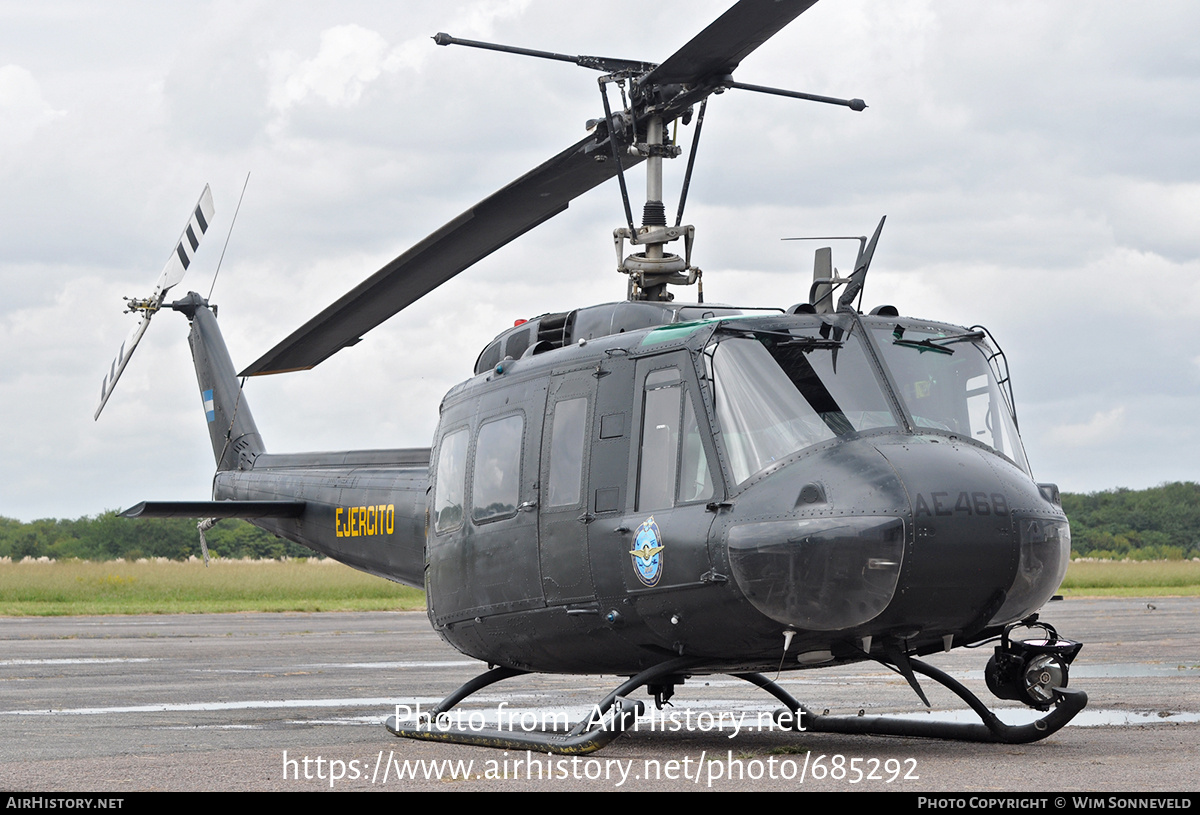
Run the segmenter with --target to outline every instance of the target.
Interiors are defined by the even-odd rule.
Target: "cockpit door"
[[[715,496],[716,486],[710,461],[711,444],[691,357],[686,351],[637,360],[635,382],[635,405],[625,526],[627,531],[624,572],[626,592],[638,593],[704,585],[711,578],[712,564],[708,544],[708,533],[715,515],[705,507]]]
[[[548,605],[591,601],[595,594],[588,554],[588,476],[596,391],[595,367],[553,374],[548,391],[541,452],[539,526],[539,554],[544,593]]]

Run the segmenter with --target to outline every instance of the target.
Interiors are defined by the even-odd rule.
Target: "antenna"
[[[821,247],[815,251],[813,278],[809,293],[809,302],[817,313],[830,313],[834,311],[832,303],[832,293],[838,287],[845,284],[849,278],[841,278],[832,264],[832,247]],[[859,241],[858,257],[861,257],[867,242],[867,236],[813,236],[809,237],[788,237],[780,239],[786,241],[821,240],[835,241],[850,240]]]
[[[884,215],[869,242],[866,236],[828,236],[783,238],[782,240],[853,240],[860,242],[853,273],[848,277],[840,277],[831,262],[831,249],[827,247],[818,249],[815,257],[813,281],[809,293],[809,302],[817,313],[829,313],[835,310],[840,311],[850,308],[855,297],[861,298],[866,275],[886,219]],[[832,305],[832,294],[840,285],[845,287],[835,309]]]
[[[248,184],[250,172],[248,171],[234,214],[232,218],[231,222],[214,275],[207,299],[211,299],[212,293],[215,288],[216,279],[217,279],[230,238]]]

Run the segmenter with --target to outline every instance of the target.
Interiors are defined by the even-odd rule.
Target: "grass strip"
[[[1200,596],[1200,561],[1193,560],[1143,561],[1098,561],[1074,560],[1069,567],[1060,591],[1066,596]]]
[[[217,559],[207,568],[199,561],[42,561],[0,562],[0,616],[40,616],[261,611],[265,612],[304,611],[424,610],[425,593],[351,569],[334,561],[311,559],[250,561]],[[1113,562],[1073,560],[1060,591],[1066,596],[1200,596],[1200,561]]]
[[[214,560],[207,569],[201,561],[40,561],[0,562],[0,616],[42,616],[262,611],[279,612],[285,611],[416,610],[425,608],[424,593],[326,560],[302,559],[281,561]]]

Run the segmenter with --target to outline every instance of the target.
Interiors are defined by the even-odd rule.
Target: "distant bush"
[[[1062,493],[1062,504],[1070,522],[1073,555],[1103,559],[1159,560],[1180,560],[1200,556],[1200,484],[1189,482],[1175,482],[1144,490],[1117,489],[1087,494]]]
[[[163,558],[182,561],[201,552],[195,519],[125,519],[111,511],[95,516],[69,520],[44,519],[26,523],[0,516],[0,558],[7,557],[16,560],[45,557],[55,560],[73,558],[96,561],[120,559]],[[279,559],[289,557],[313,557],[312,550],[281,538],[241,520],[222,520],[205,534],[210,553],[225,558]]]

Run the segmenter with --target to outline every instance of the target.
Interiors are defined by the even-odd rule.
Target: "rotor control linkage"
[[[702,272],[690,264],[692,227],[682,225],[682,215],[695,158],[703,106],[693,143],[673,234],[668,234],[662,195],[662,158],[675,158],[682,152],[677,145],[663,141],[664,124],[682,115],[686,124],[691,117],[693,102],[706,103],[708,94],[737,89],[844,106],[859,112],[867,107],[863,99],[844,99],[736,82],[731,72],[732,64],[706,76],[697,76],[690,82],[668,81],[669,76],[656,77],[660,65],[616,58],[566,54],[465,39],[441,32],[432,38],[439,45],[459,45],[571,63],[607,73],[599,79],[605,114],[605,131],[595,129],[598,142],[608,138],[610,157],[598,152],[597,160],[612,159],[618,176],[627,227],[614,231],[618,257],[617,271],[629,275],[628,297],[632,300],[670,300],[667,285],[698,285]],[[619,147],[631,155],[647,160],[647,192],[641,229],[635,227]],[[614,117],[606,92],[607,83],[619,83],[626,108]],[[664,252],[664,244],[686,233],[687,239],[686,259]],[[624,257],[623,240],[646,247],[644,252]],[[703,303],[702,288],[697,299]],[[630,96],[625,97],[626,83]],[[642,131],[646,140],[639,140]]]

